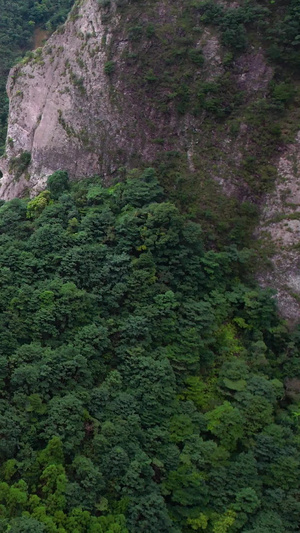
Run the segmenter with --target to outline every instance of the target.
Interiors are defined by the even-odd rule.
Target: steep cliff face
[[[246,91],[248,103],[254,95],[265,93],[273,69],[267,66],[260,49],[243,55],[236,61],[235,70],[229,73],[224,60],[225,53],[215,32],[204,26],[191,37],[185,36],[181,21],[182,7],[179,1],[175,11],[166,0],[148,4],[151,9],[134,8],[128,13],[119,10],[116,3],[100,3],[96,0],[85,0],[75,6],[66,24],[50,38],[44,47],[36,51],[13,69],[10,75],[7,88],[10,101],[10,107],[6,154],[0,164],[3,175],[0,190],[1,198],[9,199],[27,190],[36,191],[43,187],[47,176],[57,169],[67,169],[72,179],[101,173],[108,178],[122,165],[153,161],[159,153],[177,150],[184,154],[191,171],[199,168],[206,172],[211,172],[211,145],[216,145],[214,178],[222,184],[226,181],[225,192],[248,187],[235,171],[243,157],[240,139],[236,142],[223,127],[211,128],[207,122],[208,111],[185,109],[191,99],[190,86],[212,95],[224,83],[224,92]],[[189,63],[185,70],[180,69],[183,53],[189,54]],[[22,166],[19,161],[24,152],[31,164]],[[142,43],[138,37],[142,27],[148,33]],[[178,79],[175,91],[176,69],[183,77],[178,87]],[[173,42],[173,24],[179,44],[177,49]],[[158,85],[163,78],[166,68],[171,69],[169,82],[167,77]],[[245,127],[242,134],[244,144],[247,133]],[[150,58],[149,64],[145,66],[145,58]],[[184,39],[189,43],[183,49]],[[212,112],[215,104],[211,97]],[[220,158],[223,165],[217,165]],[[151,36],[153,30],[156,41]]]
[[[273,192],[267,195],[262,210],[257,235],[261,240],[262,246],[271,247],[270,260],[272,267],[259,273],[259,281],[264,286],[271,286],[277,289],[277,298],[280,311],[291,322],[299,322],[300,310],[300,259],[299,255],[300,247],[300,131],[294,143],[289,144],[277,161],[278,175]]]
[[[6,199],[22,194],[25,189],[37,190],[44,187],[46,177],[57,169],[66,168],[73,177],[95,174],[111,164],[109,156],[111,141],[121,147],[124,143],[120,136],[119,120],[110,100],[109,93],[109,81],[104,72],[106,54],[103,42],[109,43],[112,34],[101,23],[101,12],[96,0],[88,0],[75,10],[65,26],[51,37],[44,48],[37,49],[30,58],[14,68],[9,77],[7,88],[10,101],[10,108],[6,155],[1,164],[3,175],[0,195]],[[14,166],[13,162],[24,152],[31,153],[31,162],[24,172],[18,175],[18,163]]]
[[[249,202],[261,211],[260,223],[255,235],[266,243],[274,242],[271,270],[260,274],[261,284],[279,289],[282,312],[292,320],[299,311],[300,280],[298,275],[297,244],[300,230],[298,212],[300,193],[297,174],[299,152],[297,143],[285,147],[283,110],[288,114],[289,86],[274,80],[274,67],[267,62],[260,30],[255,26],[255,38],[246,47],[238,28],[232,43],[225,47],[226,40],[213,24],[207,24],[202,8],[192,3],[185,5],[181,0],[158,0],[145,2],[82,0],[75,5],[66,23],[50,37],[45,46],[34,51],[11,71],[7,87],[10,103],[9,121],[5,156],[0,161],[1,172],[0,198],[8,199],[28,193],[32,195],[44,188],[48,176],[58,169],[66,169],[72,179],[100,174],[109,182],[121,166],[132,167],[155,163],[167,169],[171,159],[180,158],[168,187],[175,190],[182,177],[190,184],[190,195],[205,214],[210,213],[210,200],[219,195],[227,198],[213,215],[215,219],[227,217],[223,209]],[[248,11],[239,15],[246,20],[264,18],[264,11]],[[298,117],[293,115],[287,137],[291,140]],[[234,18],[239,8],[238,4],[229,4],[230,16]]]
[[[126,79],[126,62],[123,51],[131,45],[120,22],[121,16],[113,3],[109,8],[110,23],[104,22],[106,12],[96,0],[86,0],[75,7],[66,24],[50,38],[44,48],[36,50],[31,57],[15,67],[10,74],[7,87],[10,103],[9,121],[6,154],[0,163],[3,174],[0,191],[1,198],[8,199],[21,194],[27,190],[36,191],[44,187],[46,178],[54,171],[62,168],[68,170],[72,178],[100,174],[110,177],[121,164],[153,160],[160,146],[159,140],[163,139],[165,143],[164,149],[181,149],[189,143],[189,129],[193,127],[192,121],[175,115],[163,114],[143,95],[139,96],[132,86],[132,80]],[[218,39],[207,31],[199,41],[210,66],[204,77],[212,81],[222,70]],[[173,21],[170,12],[163,1],[157,4],[155,10],[161,25]],[[25,152],[31,155],[31,162],[22,173],[19,169],[18,159]],[[118,36],[112,43],[112,37],[120,27]],[[114,68],[118,68],[118,75],[113,75]],[[139,76],[138,72],[128,75]]]

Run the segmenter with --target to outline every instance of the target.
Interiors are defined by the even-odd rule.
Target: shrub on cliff
[[[52,198],[56,199],[64,192],[69,189],[69,180],[68,173],[65,171],[60,170],[55,172],[50,176],[49,177],[47,181],[47,189],[50,191]]]

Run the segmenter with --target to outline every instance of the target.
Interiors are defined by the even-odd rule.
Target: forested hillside
[[[97,180],[69,184],[65,171],[50,176],[47,190],[32,200],[13,199],[0,207],[1,336],[0,467],[0,531],[13,533],[68,532],[161,533],[203,531],[217,533],[241,531],[249,533],[297,533],[300,513],[299,492],[299,381],[283,379],[300,374],[299,334],[290,334],[277,316],[273,298],[246,281],[250,251],[232,246],[217,252],[205,248],[200,225],[185,216],[166,198],[152,168],[133,174],[106,189]]]
[[[46,62],[62,61],[64,73],[59,80],[61,95],[74,96],[71,114],[89,119],[89,110],[101,106],[107,89],[110,105],[124,117],[132,112],[131,144],[143,137],[153,148],[153,169],[138,151],[128,165],[123,164],[124,151],[102,154],[111,162],[112,174],[72,181],[63,167],[48,178],[46,188],[36,196],[0,202],[0,533],[298,533],[300,520],[300,330],[279,318],[274,290],[262,290],[254,280],[258,265],[268,262],[271,252],[252,236],[265,200],[276,184],[276,159],[294,139],[299,125],[299,98],[300,0],[221,2],[134,0],[100,0],[79,18],[80,1],[72,13],[71,22],[88,28],[76,34],[81,49],[72,49],[74,28],[69,28],[70,60],[61,44],[32,53],[36,31],[46,30],[49,34],[66,19],[72,0],[0,0],[0,144],[4,144],[7,119],[6,77],[12,64],[23,57],[20,69],[33,66],[42,78]],[[72,129],[59,107],[58,126],[74,143],[77,169],[85,149],[88,157],[104,138],[80,127]],[[94,103],[87,98],[86,88],[90,75],[86,66],[92,64],[96,74],[98,54],[104,64],[99,78],[107,84]],[[11,158],[9,169],[30,188],[30,152],[22,151]],[[116,127],[118,143],[122,138],[118,121],[101,121],[101,129]],[[104,35],[92,30],[91,13],[96,13]],[[18,139],[7,138],[7,149],[17,149]],[[298,222],[300,214],[292,203],[291,221]],[[181,125],[168,138],[168,123]],[[25,96],[19,88],[15,95],[20,103]],[[16,70],[20,88],[25,77]],[[36,78],[27,70],[26,84]],[[65,28],[56,33],[63,43]],[[275,244],[266,236],[269,249]],[[295,153],[291,165],[298,167]],[[278,190],[286,203],[290,198]]]

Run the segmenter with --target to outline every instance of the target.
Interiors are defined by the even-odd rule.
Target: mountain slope
[[[267,94],[273,73],[272,68],[267,65],[261,48],[239,55],[233,63],[233,53],[227,53],[213,27],[202,24],[202,10],[190,5],[183,12],[181,2],[168,3],[162,0],[146,4],[132,3],[122,9],[115,3],[101,3],[90,0],[76,5],[66,25],[50,39],[44,49],[37,51],[14,69],[9,79],[10,113],[7,149],[8,166],[2,163],[5,179],[2,195],[11,196],[15,185],[11,182],[15,174],[9,162],[23,151],[31,152],[31,163],[27,169],[33,185],[53,171],[63,167],[74,177],[98,173],[109,175],[122,164],[154,160],[158,154],[176,151],[184,154],[191,170],[211,171],[212,142],[215,146],[216,166],[221,156],[223,164],[215,168],[216,180],[227,182],[224,189],[237,188],[245,192],[258,187],[245,172],[245,178],[236,175],[244,156],[245,144],[258,141],[251,139],[253,132],[244,130],[238,140],[231,133],[233,117],[241,117],[247,106]],[[190,26],[197,21],[201,26]]]
[[[66,24],[53,34],[44,47],[30,54],[12,70],[8,83],[10,107],[6,152],[0,163],[3,174],[0,191],[3,199],[39,192],[45,185],[47,177],[55,170],[66,169],[72,179],[99,174],[109,184],[120,168],[144,167],[151,163],[158,169],[162,182],[182,208],[196,213],[213,245],[236,244],[250,246],[253,231],[261,241],[253,243],[258,255],[261,282],[280,291],[283,314],[293,321],[299,312],[296,256],[285,249],[291,230],[289,221],[280,225],[283,244],[279,244],[271,214],[275,197],[277,217],[285,218],[286,208],[283,196],[278,197],[279,181],[285,178],[281,171],[282,164],[293,150],[290,144],[296,136],[299,119],[297,68],[299,14],[299,0],[269,4],[254,1],[223,5],[213,2],[190,2],[158,0],[145,2],[84,0],[75,5]],[[283,276],[281,270],[287,252],[290,258]],[[266,274],[265,256],[270,258],[271,270]],[[294,201],[293,220],[298,217],[298,204]],[[298,171],[294,165],[292,182],[297,183]],[[292,245],[298,243],[296,229]]]

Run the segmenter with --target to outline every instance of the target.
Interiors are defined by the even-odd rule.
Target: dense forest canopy
[[[299,381],[285,379],[300,375],[299,334],[289,332],[277,316],[274,298],[245,281],[250,253],[232,246],[219,251],[207,250],[203,243],[201,226],[178,211],[165,195],[152,169],[134,173],[107,189],[98,179],[69,184],[66,172],[59,171],[49,178],[47,190],[31,200],[14,199],[0,207],[1,336],[0,465],[0,532],[107,532],[122,533],[193,532],[295,533],[298,529],[300,508]]]

